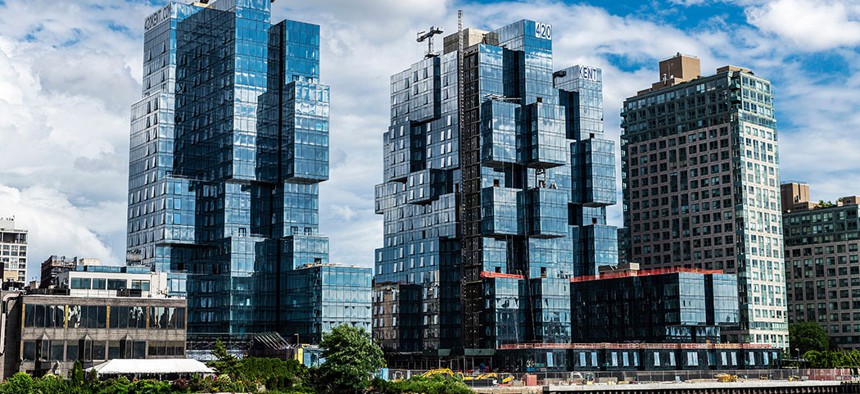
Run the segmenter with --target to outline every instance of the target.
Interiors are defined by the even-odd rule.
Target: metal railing
[[[537,385],[571,385],[582,384],[589,381],[598,382],[618,382],[641,383],[704,381],[716,381],[716,375],[723,374],[734,375],[743,380],[787,380],[791,379],[833,381],[850,381],[856,379],[860,371],[846,368],[836,369],[803,369],[788,368],[784,369],[737,369],[715,370],[675,370],[653,371],[586,371],[509,373],[515,377],[514,385],[522,385],[526,374],[536,376]],[[388,374],[388,379],[407,379],[414,376],[420,376],[428,370],[389,369]],[[492,384],[492,380],[464,380],[464,383],[473,387],[485,387]],[[473,372],[463,375],[475,377],[481,373]],[[499,370],[499,375],[508,374]]]

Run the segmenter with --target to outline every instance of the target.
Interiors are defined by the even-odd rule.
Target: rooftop
[[[681,273],[710,274],[723,274],[723,270],[709,270],[694,268],[685,268],[679,267],[644,270],[639,270],[639,264],[633,263],[626,263],[615,266],[606,266],[600,267],[600,274],[591,276],[582,276],[571,278],[570,282],[581,282],[631,277],[662,275]]]

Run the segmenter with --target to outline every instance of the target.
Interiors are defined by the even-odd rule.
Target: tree
[[[239,362],[237,358],[229,354],[224,344],[218,339],[215,343],[212,349],[212,353],[216,360],[209,362],[209,366],[217,370],[219,374],[230,374],[236,376]]]
[[[71,383],[73,387],[80,387],[84,385],[85,379],[85,375],[82,364],[80,360],[76,360],[74,363],[72,372],[71,377]]]
[[[842,350],[834,351],[826,350],[822,351],[812,350],[803,354],[803,357],[809,362],[809,366],[813,368],[847,368],[860,366],[860,353],[856,350],[848,351]]]
[[[373,342],[369,334],[362,328],[357,328],[346,325],[342,325],[335,328],[329,333],[323,335],[323,339],[320,345],[323,349],[322,355],[326,362],[319,369],[319,388],[321,392],[330,393],[359,393],[364,392],[371,382],[375,372],[386,365],[381,348]]]
[[[795,349],[799,349],[800,354],[805,354],[810,351],[825,351],[829,349],[829,340],[827,335],[823,328],[816,322],[808,321],[789,325],[789,339],[793,355],[797,354]]]

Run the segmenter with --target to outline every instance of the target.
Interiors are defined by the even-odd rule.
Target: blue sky
[[[418,0],[276,0],[273,4],[273,21],[288,18],[321,24],[322,81],[332,86],[331,135],[331,179],[321,186],[321,231],[331,237],[331,261],[371,265],[374,248],[382,244],[381,217],[373,213],[373,185],[382,180],[382,134],[388,125],[388,78],[422,57],[424,46],[415,42],[415,32],[439,24],[449,33],[456,29],[456,9],[464,9],[466,25],[490,30],[523,18],[553,24],[554,67],[558,69],[577,64],[603,67],[606,129],[608,137],[618,139],[621,101],[657,80],[657,62],[678,52],[699,56],[705,74],[727,64],[746,67],[773,82],[780,140],[781,179],[810,182],[814,199],[829,199],[860,192],[860,141],[854,135],[860,128],[860,72],[860,2],[817,0],[734,0],[465,2]],[[0,216],[16,216],[19,225],[31,230],[30,276],[38,276],[38,263],[52,254],[100,258],[111,263],[122,262],[125,247],[129,117],[129,106],[140,97],[143,18],[165,3],[161,1],[83,0],[62,2],[45,0],[0,0]],[[619,205],[610,210],[610,223],[621,226]]]

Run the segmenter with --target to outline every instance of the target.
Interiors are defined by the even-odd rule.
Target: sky
[[[620,134],[620,110],[623,100],[658,80],[657,62],[678,52],[699,56],[705,76],[728,64],[745,67],[772,81],[779,135],[781,181],[804,181],[812,186],[812,199],[830,200],[860,192],[860,140],[853,135],[860,130],[860,1],[792,0],[539,1],[331,0],[275,0],[271,20],[293,19],[321,25],[321,82],[331,85],[330,179],[320,186],[320,230],[330,237],[330,261],[372,266],[374,249],[382,245],[382,217],[373,213],[374,185],[382,181],[382,135],[389,125],[389,77],[421,59],[426,47],[415,40],[417,32],[438,24],[449,34],[457,29],[457,9],[463,9],[465,26],[491,30],[524,18],[552,24],[555,70],[578,64],[603,68],[606,134],[617,141]],[[51,255],[94,257],[113,264],[121,264],[125,257],[130,105],[141,97],[143,19],[164,4],[163,0],[136,1],[108,0],[0,0],[0,217],[15,217],[17,226],[30,230],[29,278],[38,277],[39,264]],[[622,226],[620,203],[609,211],[609,224]]]

